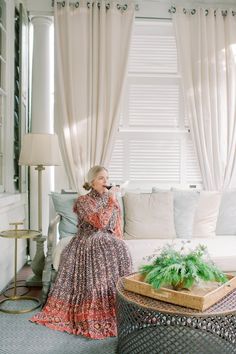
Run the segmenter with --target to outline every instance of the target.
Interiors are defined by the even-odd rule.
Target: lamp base
[[[35,255],[31,264],[32,272],[33,270],[34,275],[28,279],[26,281],[27,286],[42,286],[42,275],[45,263],[44,247],[44,243],[46,239],[45,237],[41,236],[37,238],[33,241],[36,241],[36,251]]]
[[[26,286],[31,287],[42,287],[42,276],[34,275],[32,276],[27,278],[26,281]]]
[[[30,296],[13,296],[6,299],[1,300],[0,303],[0,312],[2,312],[10,314],[21,314],[30,312],[36,309],[41,306],[41,302],[38,298]],[[1,305],[6,302],[20,301],[24,301],[25,300],[30,300],[35,302],[34,306],[26,309],[12,309],[2,308]]]

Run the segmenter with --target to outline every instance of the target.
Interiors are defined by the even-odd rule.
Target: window
[[[110,180],[118,182],[129,180],[131,188],[149,189],[155,185],[193,185],[200,184],[201,180],[198,163],[195,155],[184,110],[183,99],[181,89],[181,78],[178,71],[177,52],[172,22],[164,20],[147,21],[141,20],[136,20],[132,39],[127,80],[123,100],[119,131],[113,152],[110,167]]]

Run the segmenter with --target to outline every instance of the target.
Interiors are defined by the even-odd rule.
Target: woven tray
[[[124,288],[129,291],[130,291],[149,297],[159,300],[178,305],[198,310],[203,311],[213,305],[220,300],[229,293],[236,288],[236,277],[230,274],[226,274],[229,280],[225,284],[220,284],[216,282],[205,282],[195,286],[190,289],[192,290],[184,290],[176,291],[171,288],[167,287],[162,287],[159,289],[155,289],[150,285],[143,281],[144,278],[141,274],[137,273],[124,278]]]

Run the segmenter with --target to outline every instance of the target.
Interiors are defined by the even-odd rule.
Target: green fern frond
[[[180,251],[175,250],[171,245],[167,245],[151,264],[141,266],[140,273],[145,275],[145,281],[155,288],[159,288],[164,285],[171,285],[175,288],[178,287],[178,284],[182,284],[186,288],[190,288],[194,283],[200,279],[207,281],[215,281],[223,283],[229,279],[212,263],[206,262],[203,257],[207,254],[207,250],[205,246],[199,245],[193,250],[186,254]]]

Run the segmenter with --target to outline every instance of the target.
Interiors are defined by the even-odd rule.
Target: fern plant
[[[183,248],[179,251],[175,250],[172,246],[168,245],[163,248],[160,254],[154,260],[151,264],[141,266],[140,271],[145,277],[144,281],[148,283],[157,289],[164,285],[171,285],[176,291],[182,288],[189,289],[199,280],[208,281],[214,281],[222,283],[226,282],[229,279],[211,262],[206,262],[203,258],[207,251],[205,246],[200,245],[187,253],[183,252]]]

